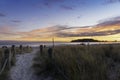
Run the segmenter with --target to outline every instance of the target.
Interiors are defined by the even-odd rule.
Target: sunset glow
[[[54,36],[56,42],[57,41],[70,41],[74,39],[91,38],[100,40],[113,41],[120,41],[120,1],[118,0],[0,0],[0,40],[8,40],[27,41],[51,41]]]

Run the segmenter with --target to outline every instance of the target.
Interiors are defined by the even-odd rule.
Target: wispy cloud
[[[13,30],[13,28],[9,26],[0,26],[0,32],[12,32]]]
[[[74,6],[73,4],[73,6],[68,4],[63,3],[66,2],[71,2],[68,0],[42,0],[42,1],[39,5],[43,7],[52,8],[55,6],[59,6],[57,7],[60,8],[64,10],[71,10],[75,9]],[[77,0],[75,1],[79,2]],[[81,1],[82,0],[80,0],[80,1]]]
[[[43,0],[43,5],[49,7],[54,5],[55,4],[61,3],[65,1],[63,0]]]
[[[10,20],[15,23],[19,23],[23,21],[17,20]]]
[[[61,5],[61,7],[60,5],[61,9],[68,10],[74,10],[74,7],[72,6]]]
[[[37,37],[41,38],[39,37],[43,38],[47,37],[45,38],[55,36],[55,32],[56,33],[60,31],[68,29],[68,27],[61,26],[57,25],[57,26],[48,27],[40,29],[33,30],[28,32],[21,32],[21,34],[25,35],[21,38],[27,38],[31,36],[32,37],[36,37],[37,39]]]
[[[1,40],[16,40],[17,38],[23,36],[18,32],[16,32],[16,28],[11,26],[0,26],[0,36]]]
[[[73,6],[71,6],[61,5],[61,8],[67,10],[74,10]]]
[[[4,13],[0,13],[0,17],[5,17],[6,15]]]
[[[120,16],[115,17],[106,19],[100,20],[98,25],[96,26],[107,26],[116,25],[120,25]]]
[[[0,27],[0,34],[1,34],[0,36],[4,36],[3,35],[11,37],[15,36],[14,37],[15,39],[26,40],[35,40],[46,39],[54,37],[62,38],[71,37],[88,37],[93,36],[91,37],[100,36],[104,36],[115,35],[120,33],[120,18],[119,16],[117,17],[111,18],[103,20],[100,21],[97,25],[91,26],[75,27],[68,26],[64,25],[59,25],[47,27],[39,29],[37,29],[25,32],[16,32],[16,30],[8,26]]]
[[[87,37],[91,36],[89,37],[93,36],[91,37],[96,36],[103,36],[112,35],[120,33],[120,29],[118,30],[113,30],[115,31],[111,30],[106,31],[94,32],[88,32],[76,33],[77,34],[71,33],[67,33],[61,32],[63,33],[57,33],[57,36],[62,37]]]
[[[105,0],[105,4],[112,4],[113,3],[120,2],[120,0]]]
[[[77,19],[79,19],[83,16],[79,15],[81,16],[77,16]]]
[[[54,26],[50,27],[42,28],[43,29],[38,29],[27,32],[23,32],[24,36],[25,39],[25,37],[28,38],[30,36],[38,38],[47,37],[54,37],[52,36],[59,37],[78,37],[93,36],[103,36],[112,35],[120,33],[120,26],[119,28],[120,24],[120,21],[118,17],[116,17],[115,16],[114,21],[112,17],[111,20],[102,22],[97,24],[98,25],[83,27],[85,26],[81,27],[72,27],[64,25],[63,26],[59,25]]]

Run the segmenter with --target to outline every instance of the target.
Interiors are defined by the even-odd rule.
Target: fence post
[[[46,45],[44,45],[44,48],[46,48]]]
[[[23,46],[21,44],[19,48],[20,50],[20,54],[22,54],[23,50]]]
[[[16,56],[15,45],[12,45],[11,50],[12,57],[15,57]]]
[[[15,63],[16,57],[16,52],[15,45],[12,45],[11,49],[10,53],[11,51],[11,58],[10,56],[11,64],[12,65],[16,64]]]
[[[4,51],[4,61],[7,60],[7,66],[10,70],[11,64],[11,57],[10,50],[6,47]]]
[[[1,63],[0,68],[1,70],[4,63],[4,51],[6,46],[2,46],[2,50],[1,59]]]
[[[29,45],[26,46],[26,50],[28,53],[29,49]]]
[[[2,63],[0,71],[0,75],[1,75],[3,71],[7,68],[10,69],[11,65],[11,60],[10,56],[11,56],[9,48],[8,48],[5,46],[1,47],[3,48],[3,52],[4,56],[2,58]]]
[[[48,50],[48,56],[51,60],[53,55],[53,50],[54,49],[50,48]]]
[[[42,57],[43,54],[43,45],[40,45],[40,53]]]
[[[4,52],[5,48],[8,48],[6,46],[2,46],[2,61],[4,57]]]

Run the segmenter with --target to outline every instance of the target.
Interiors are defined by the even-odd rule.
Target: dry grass
[[[7,78],[8,73],[9,69],[5,69],[4,71],[0,76],[0,80],[6,80]],[[23,49],[22,53],[30,53],[32,50],[32,48],[30,47],[23,47]],[[0,66],[2,61],[2,55],[3,57],[2,53],[2,50],[4,49],[0,48]],[[19,48],[20,47],[16,47],[15,50],[16,50],[16,54],[21,54],[21,52]],[[14,58],[12,58],[11,64],[14,65],[15,65],[16,59]],[[1,67],[0,69],[1,71]],[[9,49],[10,49],[10,48],[9,47]]]
[[[86,46],[79,45],[75,46],[59,46],[55,47],[54,52],[53,58],[54,59],[50,60],[47,55],[47,51],[45,49],[44,56],[37,55],[36,60],[34,61],[39,61],[41,62],[34,65],[34,66],[37,72],[37,73],[41,74],[42,73],[43,75],[43,72],[49,75],[50,74],[52,73],[52,75],[55,79],[56,80],[112,80],[114,79],[109,79],[112,74],[109,74],[110,71],[114,71],[112,72],[115,73],[114,70],[110,70],[113,68],[114,68],[120,64],[120,45],[94,45]],[[119,80],[120,78],[120,74],[119,76],[120,71],[120,67],[119,66],[117,73],[118,76],[116,77],[115,75],[115,80]],[[115,64],[117,65],[114,65]]]

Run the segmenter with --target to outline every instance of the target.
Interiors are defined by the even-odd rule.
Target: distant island
[[[102,41],[91,39],[79,39],[75,40],[70,41],[72,42],[102,42]]]

